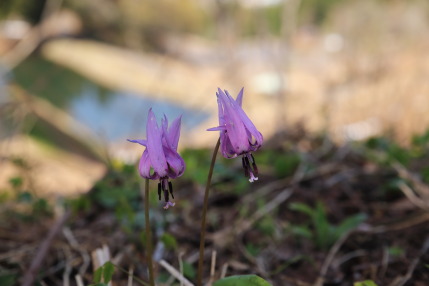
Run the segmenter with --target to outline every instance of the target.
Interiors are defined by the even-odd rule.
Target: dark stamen
[[[249,168],[247,164],[246,165],[245,157],[242,157],[242,163],[245,174],[245,177],[249,177],[250,176],[249,172]]]
[[[251,153],[252,162],[252,166],[254,175],[257,176],[258,176],[258,170],[255,159],[254,158],[252,154]]]
[[[169,202],[169,195],[168,190],[164,190],[164,194],[165,202]]]
[[[169,188],[169,192],[171,195],[174,200],[173,190],[173,187],[171,182],[170,181],[168,182]]]
[[[158,183],[158,195],[160,201],[161,199],[161,183]]]

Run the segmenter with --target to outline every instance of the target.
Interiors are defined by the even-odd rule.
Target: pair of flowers
[[[175,203],[170,201],[170,195],[174,199],[173,188],[169,179],[173,179],[181,176],[185,169],[185,165],[184,161],[178,153],[177,149],[180,133],[181,117],[177,117],[169,127],[168,121],[165,115],[159,128],[152,108],[149,111],[146,129],[147,136],[147,140],[127,140],[142,145],[146,147],[139,162],[139,172],[142,178],[155,180],[159,180],[158,187],[158,195],[160,200],[163,192],[166,204],[163,208],[167,209],[171,206]],[[242,109],[243,89],[241,89],[235,101],[228,92],[218,89],[217,95],[219,122],[219,126],[207,130],[210,131],[220,131],[220,135],[221,151],[224,157],[230,159],[241,155],[244,171],[250,182],[252,182],[258,179],[258,170],[252,153],[260,148],[263,141],[263,137]]]

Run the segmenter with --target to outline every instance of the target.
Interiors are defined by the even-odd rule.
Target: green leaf
[[[161,238],[161,240],[164,244],[167,249],[173,249],[177,248],[177,242],[175,238],[175,237],[170,234],[166,233],[164,233]]]
[[[196,277],[196,271],[193,265],[189,263],[185,262],[183,262],[183,272],[184,276],[188,278],[193,279]]]
[[[349,217],[342,221],[340,225],[338,226],[336,230],[336,235],[338,239],[344,233],[356,227],[360,224],[367,219],[367,215],[363,213],[359,213]]]
[[[310,239],[313,237],[313,233],[311,231],[307,226],[295,225],[290,228],[291,232],[296,235]]]
[[[103,282],[105,283],[109,283],[112,279],[112,277],[114,273],[115,269],[114,265],[109,261],[103,265],[104,272],[103,270]]]
[[[94,273],[93,280],[94,283],[100,283],[101,281],[102,276],[103,272],[103,266],[99,267]]]
[[[16,285],[17,275],[15,274],[1,274],[0,277],[0,285],[5,286],[11,286]]]
[[[372,280],[364,280],[366,281],[356,282],[352,285],[354,286],[377,286],[377,284]]]
[[[214,283],[213,286],[272,286],[272,285],[262,278],[256,275],[252,274],[250,275],[239,275],[227,277],[219,280]]]
[[[313,215],[315,212],[312,208],[307,205],[303,203],[291,203],[289,206],[290,209],[292,210],[301,212],[308,215],[308,216],[313,217]]]

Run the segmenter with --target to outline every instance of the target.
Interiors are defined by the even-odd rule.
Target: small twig
[[[83,275],[85,273],[89,266],[91,261],[90,255],[83,249],[79,245],[78,241],[77,241],[69,227],[63,227],[62,231],[64,236],[67,240],[73,249],[77,250],[80,254],[82,256],[83,262],[80,267],[79,270],[79,274]]]
[[[396,162],[392,164],[393,168],[396,170],[400,177],[404,179],[409,181],[415,186],[416,190],[419,194],[424,200],[429,199],[429,186],[423,183],[420,178],[411,172],[398,162]]]
[[[402,286],[408,282],[412,277],[413,273],[415,270],[421,258],[429,249],[429,235],[425,240],[419,252],[419,255],[414,259],[413,259],[408,268],[407,273],[403,276],[396,279],[389,285],[391,286]]]
[[[53,240],[60,230],[65,222],[68,218],[71,212],[67,211],[61,218],[57,220],[50,230],[46,238],[42,243],[35,256],[29,268],[25,274],[23,279],[22,286],[29,286],[33,284],[35,278],[37,273],[43,262],[51,245]]]
[[[380,278],[384,278],[388,267],[389,261],[389,252],[387,246],[384,246],[383,249],[381,265],[381,268],[378,275]]]
[[[324,282],[325,278],[325,277],[334,258],[336,254],[347,239],[350,235],[353,230],[344,233],[335,243],[331,248],[325,260],[322,265],[319,275],[315,283],[313,284],[316,286],[322,286]]]
[[[132,286],[133,284],[133,278],[134,268],[132,266],[129,268],[128,281],[127,286]]]
[[[223,264],[221,271],[220,277],[221,279],[225,277],[228,269],[229,264],[228,263],[224,263],[226,264]]]
[[[184,286],[194,286],[190,281],[186,279],[183,275],[167,262],[165,260],[161,260],[160,259],[159,264],[163,267],[173,276],[184,284]]]
[[[429,209],[429,201],[427,202],[418,197],[410,187],[404,183],[400,183],[399,186],[399,187],[401,190],[410,201],[412,203],[416,206],[422,209],[427,210]]]
[[[216,263],[216,257],[217,253],[215,249],[214,251],[213,249],[211,259],[210,276],[209,282],[206,284],[210,286],[213,283],[214,279]]]
[[[78,273],[75,277],[75,278],[77,285],[78,286],[84,286],[84,284],[82,278]]]
[[[179,269],[182,276],[184,272],[183,267],[183,262],[182,258],[183,254],[184,253],[180,252],[178,257],[179,263]],[[180,286],[183,286],[183,282],[181,280],[180,282]]]
[[[240,221],[235,227],[236,232],[243,232],[250,228],[254,223],[272,211],[285,201],[292,195],[293,191],[291,188],[287,188],[281,191],[281,192],[262,208],[261,208],[252,215],[249,219],[244,221]]]

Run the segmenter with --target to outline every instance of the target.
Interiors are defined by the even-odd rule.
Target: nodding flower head
[[[223,91],[218,88],[217,96],[219,120],[219,125],[220,126],[208,129],[208,131],[220,131],[221,152],[225,158],[234,158],[242,154],[242,159],[244,171],[250,182],[257,180],[258,170],[254,158],[251,153],[259,149],[263,142],[263,135],[258,131],[253,123],[242,109],[243,90],[242,88],[235,100],[234,100],[227,90]]]
[[[178,153],[177,148],[180,135],[181,116],[174,120],[169,128],[168,121],[165,114],[159,129],[153,110],[151,108],[149,111],[146,129],[147,140],[132,140],[128,139],[128,141],[142,145],[146,147],[141,157],[139,164],[139,172],[141,177],[153,180],[159,180],[158,187],[158,191],[159,199],[161,199],[161,192],[163,192],[166,204],[163,208],[167,209],[175,204],[169,200],[170,194],[174,200],[172,184],[169,179],[173,179],[181,176],[185,169],[185,165],[184,161]]]

